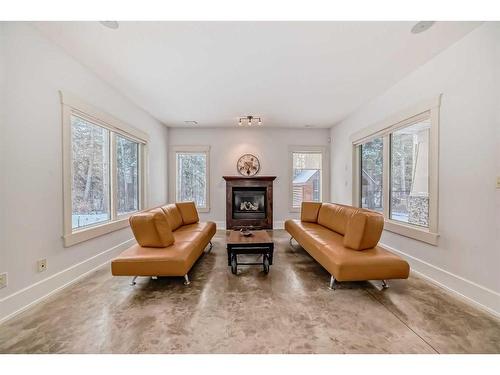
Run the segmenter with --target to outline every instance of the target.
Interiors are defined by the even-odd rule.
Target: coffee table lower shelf
[[[231,272],[236,275],[237,271],[238,265],[262,265],[265,273],[269,273],[270,267],[273,263],[274,243],[267,244],[261,244],[257,245],[253,244],[250,246],[246,246],[246,244],[227,244],[228,264],[231,268]],[[238,255],[262,255],[262,262],[238,262]]]

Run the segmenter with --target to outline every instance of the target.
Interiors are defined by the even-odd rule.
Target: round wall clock
[[[260,163],[257,157],[251,154],[243,154],[239,159],[237,163],[237,169],[240,174],[247,177],[256,175],[260,169]]]

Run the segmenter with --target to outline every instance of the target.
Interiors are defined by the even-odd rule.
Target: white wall
[[[9,285],[0,290],[0,319],[68,282],[109,259],[125,246],[133,236],[128,228],[67,248],[63,248],[62,235],[63,226],[62,173],[62,151],[61,106],[57,90],[66,90],[127,123],[148,133],[150,137],[150,205],[158,205],[167,201],[167,128],[118,93],[52,43],[43,37],[28,23],[0,23],[0,69],[4,67],[4,79],[0,77],[3,112],[1,134],[1,174],[0,272],[8,272]],[[36,271],[36,260],[47,258],[48,268],[43,274]]]
[[[350,203],[352,198],[352,147],[348,139],[352,133],[384,119],[392,114],[443,92],[440,118],[439,221],[440,243],[435,247],[385,231],[381,242],[406,255],[414,268],[445,286],[454,290],[500,314],[500,190],[495,189],[496,176],[500,176],[500,23],[487,23],[478,28],[418,69],[383,94],[372,100],[331,130],[332,144],[332,201]]]
[[[222,176],[227,175],[238,175],[236,164],[240,156],[246,153],[254,154],[259,158],[261,165],[260,175],[274,175],[278,178],[274,181],[273,200],[273,220],[278,228],[285,219],[299,216],[289,212],[289,155],[288,146],[293,145],[311,145],[328,146],[329,129],[308,129],[264,128],[238,128],[236,124],[234,129],[216,128],[210,129],[196,128],[192,129],[174,128],[169,128],[169,147],[180,145],[211,145],[210,158],[210,201],[211,208],[209,213],[199,215],[204,220],[212,220],[217,222],[218,226],[225,225],[226,213],[226,186]],[[175,181],[174,168],[170,165],[170,200],[175,201]],[[175,160],[171,157],[171,163]]]

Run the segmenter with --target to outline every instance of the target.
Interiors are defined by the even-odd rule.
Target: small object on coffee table
[[[241,228],[240,230],[240,234],[245,237],[249,237],[254,235],[253,234],[248,228]]]
[[[272,239],[266,231],[262,230],[257,230],[252,233],[253,235],[249,237],[242,236],[240,231],[231,231],[231,232],[227,241],[228,264],[231,268],[231,272],[236,275],[237,271],[238,265],[262,265],[263,269],[266,274],[269,272],[270,267],[273,263],[274,244]],[[246,263],[238,262],[238,255],[246,254],[262,255],[262,262]]]

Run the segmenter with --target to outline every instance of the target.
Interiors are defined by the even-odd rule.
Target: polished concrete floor
[[[285,231],[275,231],[273,235],[276,244],[275,263],[267,276],[260,267],[242,267],[237,276],[232,275],[227,265],[224,231],[219,231],[214,240],[214,249],[199,260],[191,272],[192,285],[185,287],[182,278],[139,278],[136,287],[129,286],[130,278],[112,277],[108,265],[75,284],[0,326],[0,353],[500,353],[500,321],[484,312],[469,305],[443,290],[414,275],[408,280],[391,281],[389,290],[378,290],[379,284],[366,282],[341,284],[335,292],[328,289],[329,274],[299,247],[290,248]]]

